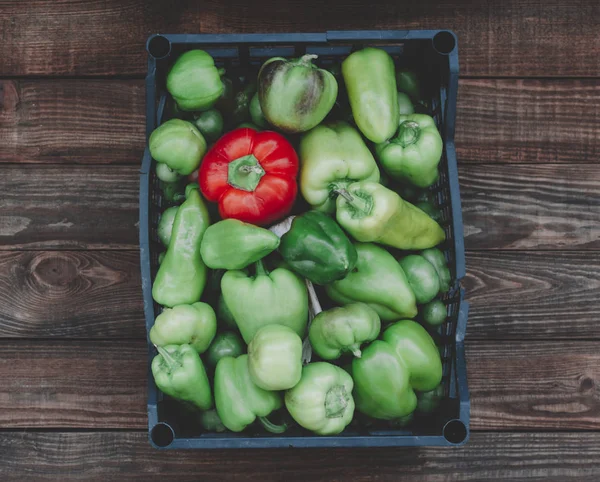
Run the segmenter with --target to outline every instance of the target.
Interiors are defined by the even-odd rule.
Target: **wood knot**
[[[587,377],[583,377],[580,382],[579,391],[582,392],[589,391],[593,389],[595,385],[594,380],[591,378]]]
[[[54,287],[67,287],[77,280],[78,276],[78,269],[74,260],[69,256],[53,253],[44,253],[37,257],[32,267],[33,276],[40,284],[47,285]]]

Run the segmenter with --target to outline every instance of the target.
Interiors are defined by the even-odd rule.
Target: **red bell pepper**
[[[199,169],[199,183],[201,191],[206,199],[219,204],[219,211],[222,218],[234,218],[246,222],[259,225],[267,225],[285,216],[291,209],[297,193],[297,177],[299,166],[298,156],[290,143],[281,135],[272,131],[259,132],[249,128],[238,128],[222,136],[206,154]]]

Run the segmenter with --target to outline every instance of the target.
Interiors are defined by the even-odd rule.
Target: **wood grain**
[[[549,164],[532,166],[522,165],[492,165],[462,166],[459,170],[464,226],[465,244],[468,249],[527,249],[536,250],[559,249],[599,249],[600,242],[600,165],[571,165]]]
[[[90,163],[139,164],[144,145],[145,115],[144,85],[142,81],[62,80],[0,80],[0,162]]]
[[[596,481],[600,476],[600,433],[473,433],[467,445],[458,449],[420,448],[349,449],[257,450],[205,450],[199,458],[197,451],[158,451],[151,448],[144,432],[112,432],[50,433],[0,432],[0,444],[3,448],[3,456],[0,460],[0,471],[3,481],[42,480],[73,480],[104,481],[115,478],[121,480],[126,473],[128,480],[161,481],[167,478],[183,482],[204,479],[215,481],[251,480],[262,481],[330,481],[334,480],[446,482],[450,481],[538,480],[563,482],[567,480]]]
[[[144,322],[138,251],[26,251],[22,252],[0,252],[0,337],[37,338],[61,337],[70,338],[136,338],[145,339],[146,334]]]
[[[144,42],[151,33],[162,32],[175,33],[298,32],[316,32],[337,29],[453,29],[459,38],[461,72],[467,75],[494,76],[600,76],[600,62],[596,53],[600,47],[596,20],[600,14],[599,3],[591,0],[579,0],[568,3],[558,0],[548,0],[544,2],[472,2],[465,0],[442,2],[428,0],[413,4],[377,0],[367,8],[359,0],[336,0],[325,3],[301,1],[282,2],[267,0],[258,9],[246,2],[179,2],[177,10],[164,2],[148,2],[141,0],[95,0],[86,2],[72,1],[33,0],[24,5],[19,0],[4,1],[0,23],[4,43],[0,58],[0,75],[140,75],[146,71]]]
[[[143,80],[40,79],[36,80],[0,80],[0,163],[131,164],[139,165],[144,147],[145,106]],[[600,152],[600,85],[594,80],[555,79],[551,80],[479,79],[461,79],[459,87],[456,144],[459,163],[509,163],[513,162],[540,163],[596,163]]]
[[[565,162],[572,163],[597,163],[600,155],[600,84],[597,80],[531,79],[460,79],[457,106],[457,129],[456,138],[457,154],[460,162],[506,162],[549,163]]]
[[[0,386],[0,428],[36,427],[77,428],[128,428],[143,429],[146,425],[146,382],[147,356],[145,340],[103,341],[4,340],[0,347],[0,379],[5,380]],[[600,429],[600,343],[579,341],[530,341],[470,341],[467,345],[467,360],[472,407],[471,426],[474,430],[547,430]]]
[[[467,335],[470,341],[477,338],[494,339],[541,339],[545,338],[582,339],[600,338],[600,301],[598,294],[600,287],[600,255],[596,253],[570,252],[477,252],[469,251],[466,256],[467,262],[467,275],[463,282],[470,305]]]
[[[117,341],[47,341],[26,340],[22,341],[3,341],[0,345],[0,377],[3,381],[0,391],[0,428],[17,427],[68,427],[141,428],[147,425],[146,407],[147,351],[145,342]]]
[[[137,248],[139,244],[137,225],[139,216],[138,207],[139,171],[133,167],[119,167],[87,168],[75,166],[57,167],[53,166],[16,165],[3,167],[0,172],[0,249],[83,248],[92,249],[105,247],[118,248]]]

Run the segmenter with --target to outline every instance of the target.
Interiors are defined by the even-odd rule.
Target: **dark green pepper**
[[[413,102],[418,102],[421,98],[421,89],[419,80],[417,74],[413,70],[407,69],[400,69],[396,71],[396,81],[397,89],[401,92],[405,93],[411,98]]]
[[[227,430],[220,418],[215,408],[207,411],[202,412],[200,416],[200,421],[203,429],[209,432],[215,432],[219,433],[224,432]]]
[[[268,128],[269,125],[262,111],[257,92],[252,98],[249,106],[249,110],[251,118],[253,123],[260,128],[264,129]]]
[[[357,252],[352,243],[337,223],[329,216],[319,211],[312,210],[294,218],[290,230],[282,236],[279,251],[286,262],[297,272],[315,284],[324,285],[343,278],[355,267],[357,259]]]
[[[224,121],[223,117],[219,111],[215,109],[211,109],[194,115],[194,124],[208,142],[214,142],[222,135],[224,127]]]
[[[219,360],[227,356],[230,356],[235,358],[241,355],[245,352],[245,346],[239,335],[233,332],[224,332],[217,335],[212,342],[205,354],[207,364],[211,367],[215,368]]]
[[[428,326],[432,328],[436,328],[443,324],[447,317],[447,310],[446,306],[442,301],[438,299],[425,304],[420,308],[420,316],[424,323]]]

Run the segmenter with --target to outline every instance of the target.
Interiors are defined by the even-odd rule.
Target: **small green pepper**
[[[437,387],[432,390],[424,392],[417,392],[417,404],[416,411],[422,413],[431,413],[435,411],[439,406],[444,397],[444,389],[443,384],[439,384]]]
[[[279,237],[269,230],[231,218],[218,222],[208,227],[202,240],[201,249],[202,259],[209,268],[221,268],[231,270],[237,270],[242,269],[266,256],[276,249],[280,243]]]
[[[409,115],[414,113],[414,107],[412,102],[409,96],[402,92],[398,92],[398,96],[399,112],[400,115]]]
[[[224,127],[224,120],[222,114],[216,109],[211,109],[194,115],[194,124],[209,143],[217,140],[222,135]]]
[[[171,307],[181,304],[191,304],[199,301],[206,283],[206,268],[200,256],[200,244],[204,233],[209,223],[209,216],[198,190],[192,190],[187,199],[179,208],[176,214],[170,242],[165,257],[157,272],[152,289],[152,294],[155,301],[164,306]]]
[[[400,249],[408,250],[429,248],[435,246],[445,239],[445,232],[439,225],[425,213],[410,203],[406,202],[395,192],[377,183],[364,181],[352,184],[342,191],[336,202],[337,206],[336,216],[339,224],[357,240],[364,242],[375,242]]]
[[[201,301],[190,305],[179,305],[172,308],[165,308],[162,313],[158,315],[149,334],[150,341],[154,344],[159,346],[189,344],[199,353],[205,352],[215,336],[217,327],[216,316],[211,306]]]
[[[179,206],[173,206],[168,208],[161,214],[157,229],[158,238],[165,247],[168,247],[171,238],[173,226],[176,215]]]
[[[440,294],[443,294],[449,291],[451,284],[451,274],[447,264],[446,258],[441,250],[437,248],[429,248],[431,249],[426,249],[421,252],[421,256],[431,263],[434,267],[438,275],[440,283]]]
[[[231,312],[225,302],[223,295],[221,294],[219,297],[217,304],[217,317],[219,321],[224,323],[226,327],[233,329],[238,330],[238,328],[234,318]]]
[[[290,414],[299,425],[320,435],[334,435],[340,433],[352,420],[355,406],[352,392],[354,384],[351,376],[341,368],[326,362],[317,362],[306,365],[303,369],[299,383],[285,393],[285,404]]]
[[[289,231],[282,236],[279,251],[283,258],[293,270],[312,282],[319,285],[324,285],[343,278],[354,268],[357,258],[356,250],[340,226],[329,216],[321,212],[312,210],[294,218]]]
[[[183,176],[187,176],[199,167],[201,161],[207,150],[207,145],[204,138],[194,125],[187,121],[179,119],[172,119],[158,126],[151,134],[149,138],[149,150],[152,157],[159,163],[163,163],[176,173]]]
[[[196,49],[188,51],[179,56],[167,74],[166,87],[169,92],[183,111],[201,111],[210,109],[219,99],[223,91],[224,87],[220,77],[225,72],[216,68],[213,58],[205,51]]]
[[[443,151],[443,141],[433,118],[424,114],[400,115],[398,131],[392,138],[376,145],[376,156],[386,172],[395,179],[401,180],[422,188],[430,186],[436,182],[439,176],[438,167]]]
[[[170,203],[180,203],[186,199],[184,192],[184,185],[181,180],[171,183],[159,181],[159,185],[162,191],[162,196],[164,200]]]
[[[261,108],[257,92],[252,98],[249,107],[250,116],[254,124],[260,128],[265,129],[269,127],[268,121],[265,118]]]
[[[273,426],[266,418],[271,412],[282,407],[282,400],[279,393],[264,390],[254,384],[251,379],[248,367],[248,355],[242,355],[236,358],[225,357],[219,360],[216,368],[214,385],[215,401],[217,412],[223,424],[231,431],[240,432],[258,418],[265,428],[270,431],[282,432],[279,428]]]
[[[200,420],[202,428],[208,432],[215,432],[219,433],[224,432],[227,430],[223,424],[215,408],[207,411],[202,412],[200,416]]]
[[[413,70],[407,69],[398,69],[396,72],[396,85],[398,90],[406,94],[415,102],[420,101],[421,97],[421,89],[419,80],[417,74]]]
[[[316,315],[311,324],[309,331],[309,340],[316,353],[325,360],[331,360],[339,358],[343,352],[350,352],[357,357],[361,356],[360,344],[374,340],[379,334],[381,325],[379,316],[376,311],[366,304],[358,302],[349,304],[343,307],[338,307],[323,311]]]
[[[159,354],[153,359],[151,367],[156,386],[164,393],[176,399],[190,402],[202,410],[208,410],[213,407],[213,403],[210,385],[206,372],[197,351],[190,345],[170,345],[163,347],[157,347]]]
[[[229,356],[234,358],[243,354],[245,350],[245,347],[239,335],[233,332],[227,331],[216,335],[205,354],[205,358],[208,365],[214,369],[220,359]]]
[[[415,296],[401,267],[394,257],[384,249],[372,243],[353,243],[358,253],[358,258],[355,269],[344,279],[336,281],[325,287],[328,296],[335,302],[345,305],[356,302],[362,302],[367,304],[376,311],[382,321],[394,321],[407,317],[413,318],[417,313]]]
[[[302,339],[291,328],[281,325],[267,325],[258,330],[248,346],[248,367],[252,381],[262,389],[271,391],[284,390],[291,388],[299,382],[302,370]]]
[[[421,307],[420,312],[421,317],[424,323],[430,327],[436,328],[443,324],[447,317],[447,310],[446,306],[442,301],[438,299],[425,304]]]
[[[156,174],[158,179],[164,182],[171,183],[176,182],[180,180],[182,176],[169,167],[166,163],[158,162],[156,164]]]
[[[439,292],[439,278],[433,265],[423,257],[418,255],[409,255],[400,260],[400,264],[406,275],[410,285],[414,293],[418,304],[423,304],[432,301]]]

